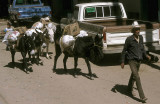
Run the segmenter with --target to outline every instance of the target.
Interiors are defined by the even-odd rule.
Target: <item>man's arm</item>
[[[121,56],[121,67],[123,70],[124,66],[126,53],[128,49],[129,41],[128,37],[125,42],[123,50]]]

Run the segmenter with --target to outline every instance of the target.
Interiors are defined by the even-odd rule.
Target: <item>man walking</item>
[[[147,99],[144,94],[141,83],[139,74],[138,73],[140,66],[141,62],[144,58],[145,57],[150,60],[151,58],[150,56],[146,54],[146,52],[144,48],[143,42],[143,38],[140,34],[139,36],[140,30],[140,26],[139,26],[137,21],[133,21],[135,22],[131,25],[133,26],[132,31],[133,35],[132,35],[128,37],[127,38],[125,42],[125,44],[122,52],[121,63],[121,68],[123,69],[124,67],[125,59],[127,59],[131,70],[132,71],[129,81],[128,86],[128,90],[133,96],[135,95],[131,92],[133,92],[133,86],[135,81],[136,83],[137,89],[139,93],[140,98],[142,102],[146,102]]]

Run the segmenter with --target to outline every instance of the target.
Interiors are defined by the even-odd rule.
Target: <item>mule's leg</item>
[[[54,57],[54,61],[53,72],[55,72],[56,68],[57,61],[59,57],[61,54],[60,52],[60,54],[56,54]]]
[[[40,55],[43,56],[44,54],[44,49],[46,48],[42,47]]]
[[[49,59],[51,57],[48,55],[49,47],[49,43],[47,43],[46,52],[46,58]]]
[[[39,59],[40,53],[40,49],[41,51],[40,46],[37,50],[37,55],[36,60],[36,64],[39,65],[40,57]]]
[[[73,76],[76,77],[76,71],[78,64],[78,57],[76,56],[74,56],[74,71]]]
[[[28,69],[26,57],[26,52],[21,52],[21,54],[23,58],[23,66],[24,70],[28,75]]]
[[[11,53],[12,60],[13,68],[15,68],[15,64],[14,57],[16,52],[13,50],[10,51]]]
[[[66,63],[68,58],[68,54],[65,54],[64,57],[63,61],[64,67],[65,72],[67,72],[67,68]]]
[[[41,47],[39,47],[38,54],[38,60],[39,64],[43,65],[43,61],[44,60],[40,59],[41,51]]]
[[[60,55],[62,54],[61,49],[59,45],[55,45],[55,49],[56,55],[54,57],[54,61],[53,72],[55,72],[56,68],[57,61]]]
[[[28,53],[28,57],[29,55],[28,60],[29,64],[31,61],[31,55],[29,50]]]
[[[85,61],[87,65],[90,78],[91,80],[92,78],[92,73],[89,61],[89,60],[86,56]]]

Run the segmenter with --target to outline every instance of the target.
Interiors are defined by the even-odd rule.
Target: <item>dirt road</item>
[[[62,54],[58,60],[56,73],[52,72],[53,63],[54,55],[54,43],[50,47],[50,51],[53,59],[46,59],[45,57],[41,57],[44,63],[43,67],[42,65],[38,66],[35,63],[32,67],[34,71],[29,74],[27,74],[20,69],[22,69],[21,62],[22,57],[20,53],[16,53],[15,58],[17,68],[13,69],[11,66],[11,57],[10,52],[5,50],[5,44],[0,43],[0,100],[0,104],[141,104],[138,99],[139,97],[136,90],[136,96],[137,97],[133,98],[127,95],[126,91],[127,85],[130,75],[130,69],[128,65],[125,65],[125,69],[121,69],[119,63],[119,55],[111,55],[105,56],[105,60],[102,61],[101,64],[97,65],[91,63],[92,72],[94,73],[94,80],[91,80],[86,77],[86,75],[88,72],[87,67],[83,59],[79,59],[78,66],[78,75],[75,79],[72,74],[73,70],[74,62],[73,58],[69,58],[67,62],[67,66],[70,74],[66,74],[63,70],[63,56]],[[149,65],[143,64],[141,65],[140,74],[143,89],[148,100],[146,104],[160,104],[160,63],[155,63]]]

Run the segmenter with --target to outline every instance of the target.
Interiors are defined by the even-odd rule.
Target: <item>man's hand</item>
[[[124,66],[124,63],[121,63],[121,67],[123,70]]]

